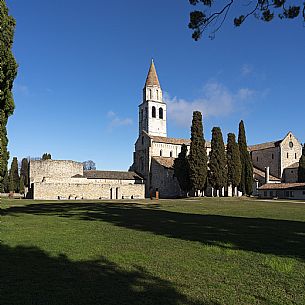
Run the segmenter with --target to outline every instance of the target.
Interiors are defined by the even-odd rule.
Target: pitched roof
[[[259,177],[265,178],[265,172],[258,168],[253,166],[253,170],[254,178],[257,179]],[[270,182],[271,181],[281,181],[281,179],[272,175],[269,175]]]
[[[180,145],[184,144],[186,145],[190,145],[191,141],[190,139],[172,138],[158,136],[154,136],[150,135],[148,136],[155,142],[157,142],[169,144],[176,144]]]
[[[170,168],[169,169],[173,168],[175,158],[169,157],[153,157],[154,160],[162,166],[166,168]]]
[[[130,171],[106,171],[94,170],[90,170],[88,171],[84,171],[83,177],[90,179],[108,179],[127,180],[142,180],[144,179],[134,172]]]
[[[278,147],[283,140],[277,140],[279,141],[268,142],[260,144],[259,144],[248,146],[248,149],[251,151],[261,150],[271,148]]]
[[[148,74],[146,80],[145,87],[150,86],[156,86],[160,87],[160,85],[156,71],[155,66],[153,61],[152,59]]]
[[[292,164],[285,168],[286,169],[294,169],[299,167],[299,162],[296,162]]]
[[[296,190],[300,189],[301,190],[305,190],[305,183],[267,183],[269,184],[265,184],[260,187],[259,186],[259,190]]]
[[[191,140],[190,139],[174,138],[165,137],[159,136],[154,136],[147,133],[147,132],[143,130],[143,134],[144,133],[155,142],[163,143],[167,144],[171,144],[182,145],[182,144],[189,145],[191,144]],[[206,142],[206,147],[210,148],[211,147],[211,143],[207,141]]]

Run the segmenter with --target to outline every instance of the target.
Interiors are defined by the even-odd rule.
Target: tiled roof
[[[282,141],[283,140],[279,140],[279,141],[268,142],[260,144],[259,144],[248,146],[248,149],[251,151],[261,150],[271,148],[278,147]]]
[[[259,186],[259,190],[299,190],[305,190],[305,183],[267,183],[269,184],[265,184],[260,187]]]
[[[94,170],[90,170],[88,171],[84,171],[84,177],[90,179],[108,179],[127,180],[142,180],[144,179],[134,172],[130,171],[104,171]]]
[[[188,139],[172,138],[157,136],[151,136],[150,134],[150,138],[155,142],[157,142],[169,144],[176,144],[180,145],[184,144],[186,145],[190,145],[191,141]]]
[[[257,176],[265,178],[265,172],[262,170],[256,167],[253,167],[253,170],[254,178],[257,178]],[[270,182],[271,181],[281,181],[281,179],[272,175],[269,175]]]
[[[143,133],[144,133],[155,142],[163,143],[167,144],[171,144],[182,145],[182,144],[189,145],[191,144],[191,140],[189,139],[176,138],[172,138],[166,137],[149,135],[147,132],[143,131]],[[206,147],[210,148],[211,147],[211,143],[207,141],[206,142]]]
[[[155,66],[153,61],[152,59],[149,71],[147,77],[145,85],[145,87],[150,86],[156,86],[160,87],[160,85],[156,71]]]
[[[166,168],[173,168],[175,158],[169,157],[153,157],[154,160],[162,166]]]

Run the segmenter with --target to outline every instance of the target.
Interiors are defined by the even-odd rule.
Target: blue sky
[[[290,129],[301,142],[305,141],[304,117],[305,109],[305,29],[300,20],[288,21],[277,21],[266,24],[251,18],[240,28],[234,28],[230,17],[214,40],[203,39],[195,43],[187,26],[190,12],[193,8],[187,0],[123,1],[73,0],[55,0],[51,1],[31,0],[23,1],[7,0],[10,12],[16,19],[17,25],[14,43],[14,53],[19,66],[18,75],[14,84],[14,94],[16,109],[8,124],[10,155],[20,158],[27,156],[35,157],[49,151],[54,159],[93,160],[99,169],[126,170],[131,165],[134,145],[138,135],[138,106],[141,100],[142,91],[151,58],[154,59],[160,82],[168,104],[168,136],[190,138],[191,111],[200,109],[203,113],[205,138],[210,140],[212,126],[220,126],[225,139],[228,132],[237,132],[240,119],[245,120],[248,144],[252,144],[281,139]]]

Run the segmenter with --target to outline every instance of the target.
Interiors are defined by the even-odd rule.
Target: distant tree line
[[[212,130],[211,151],[207,156],[206,144],[203,133],[202,114],[198,111],[194,111],[191,129],[191,141],[189,154],[187,154],[187,145],[182,145],[180,153],[174,163],[174,170],[181,189],[187,194],[192,191],[197,196],[200,190],[204,195],[204,190],[209,186],[215,190],[216,196],[222,194],[222,190],[231,186],[234,194],[236,188],[245,195],[251,195],[253,184],[253,168],[251,158],[247,148],[247,144],[245,130],[243,120],[239,124],[238,142],[236,142],[236,136],[232,133],[228,133],[227,147],[225,147],[222,134],[220,127],[214,127]]]

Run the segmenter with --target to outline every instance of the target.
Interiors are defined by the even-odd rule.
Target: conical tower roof
[[[156,71],[153,59],[152,59],[148,74],[146,80],[145,87],[150,86],[156,86],[160,87],[160,85]]]

